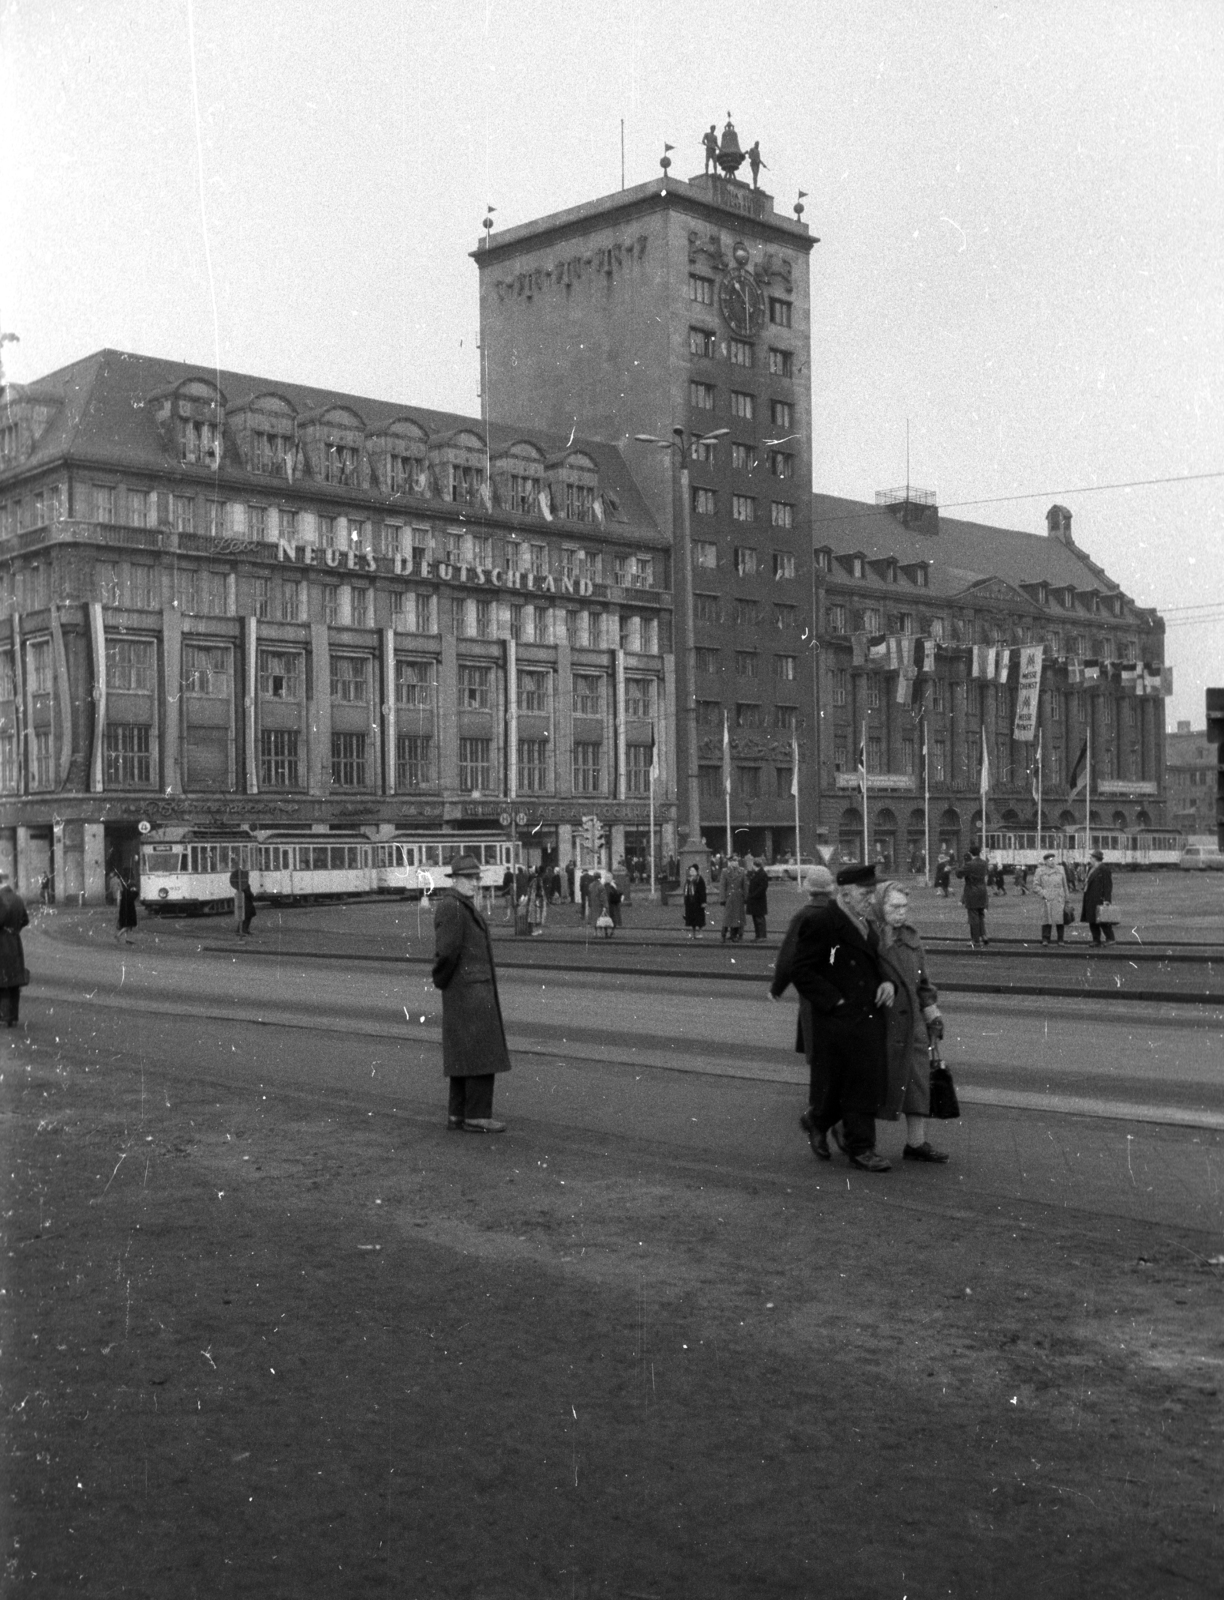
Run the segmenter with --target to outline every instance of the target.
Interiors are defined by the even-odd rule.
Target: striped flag
[[[1069,778],[1069,788],[1072,798],[1084,789],[1087,782],[1087,765],[1088,745],[1086,737],[1080,751],[1072,768]]]
[[[658,750],[654,726],[652,722],[651,729],[651,741],[650,746],[651,756],[649,774],[652,783],[656,782],[660,776],[659,771]]]
[[[792,797],[798,798],[799,792],[799,755],[797,741],[797,734],[792,733],[792,777],[790,791]]]
[[[731,771],[729,738],[728,715],[724,710],[723,750],[722,755],[724,795],[729,796],[731,792]]]

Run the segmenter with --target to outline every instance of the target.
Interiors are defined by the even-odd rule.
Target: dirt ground
[[[812,1168],[808,1185],[766,1178],[750,1186],[663,1150],[574,1135],[560,1153],[539,1125],[491,1141],[448,1135],[437,1121],[289,1098],[242,1100],[109,1065],[73,1064],[20,1045],[0,1063],[4,1148],[4,1594],[165,1597],[386,1595],[491,1600],[549,1597],[925,1597],[1218,1596],[1224,1552],[1224,1275],[1212,1240],[1028,1206],[979,1216],[956,1210],[938,1169],[907,1174],[906,1201],[841,1167]]]

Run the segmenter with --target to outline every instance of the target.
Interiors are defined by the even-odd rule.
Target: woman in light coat
[[[950,1158],[930,1145],[925,1135],[930,1106],[930,1041],[942,1038],[944,1029],[936,989],[928,975],[925,952],[919,937],[908,921],[909,900],[906,890],[894,880],[879,885],[872,903],[871,918],[880,936],[880,965],[895,989],[894,1000],[885,1012],[888,1080],[887,1099],[877,1116],[895,1121],[899,1110],[905,1114],[908,1138],[902,1154],[905,1160],[941,1164]]]
[[[1064,919],[1068,892],[1066,874],[1052,852],[1044,855],[1042,862],[1034,874],[1033,885],[1035,891],[1042,901],[1041,941],[1046,944],[1051,943],[1051,929],[1055,929],[1057,942],[1064,942]]]

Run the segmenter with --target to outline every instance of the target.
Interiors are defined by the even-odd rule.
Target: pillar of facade
[[[442,625],[438,685],[437,732],[438,742],[438,775],[444,792],[456,792],[458,788],[458,714],[457,645],[454,631]],[[446,602],[439,600],[440,607]]]
[[[182,794],[182,727],[181,708],[183,697],[180,691],[182,680],[182,615],[173,604],[164,604],[162,612],[162,704],[165,709],[161,730],[161,752],[164,789],[167,794]]]
[[[87,822],[82,824],[82,888],[86,904],[105,904],[106,885],[104,824]]]
[[[10,880],[15,881],[17,857],[16,830],[12,828],[0,829],[0,871],[6,873]]]
[[[610,866],[614,871],[620,861],[625,859],[626,854],[625,837],[626,830],[624,823],[613,823],[609,829],[610,845]]]
[[[56,890],[58,902],[63,905],[75,905],[83,902],[84,891],[83,825],[76,821],[55,824],[54,843],[56,866]]]
[[[329,635],[327,624],[313,621],[310,626],[312,688],[313,692],[310,707],[308,793],[325,796],[330,792],[331,765],[331,697]]]
[[[16,856],[14,876],[14,888],[28,900],[37,895],[40,878],[51,869],[50,836],[34,832],[26,825],[18,825],[16,829]]]

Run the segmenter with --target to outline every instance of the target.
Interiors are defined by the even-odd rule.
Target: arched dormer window
[[[388,495],[410,494],[420,497],[426,496],[428,483],[427,458],[428,441],[426,431],[410,417],[398,417],[387,425],[369,430],[366,439],[366,449],[372,472],[379,488]]]
[[[269,476],[293,478],[297,459],[296,410],[289,401],[277,393],[269,392],[255,396],[232,410],[228,415],[229,426],[241,460],[249,471]]]
[[[603,508],[598,499],[599,482],[596,464],[585,452],[573,450],[546,463],[547,488],[553,514],[571,521],[580,522],[603,521]]]
[[[203,378],[186,379],[172,390],[150,397],[157,423],[167,441],[172,444],[180,463],[216,469],[221,465],[225,416],[225,397],[215,384]]]
[[[486,459],[486,441],[473,429],[460,429],[450,434],[435,437],[429,444],[428,458],[441,498],[459,503],[488,503],[485,475]]]
[[[369,487],[362,480],[363,445],[366,431],[364,420],[350,406],[332,405],[302,416],[298,421],[298,437],[303,446],[313,476],[321,482],[346,487]]]
[[[523,440],[512,444],[492,461],[492,471],[494,487],[500,504],[504,510],[526,515],[537,515],[539,507],[539,499],[544,470],[543,453],[531,442]]]

